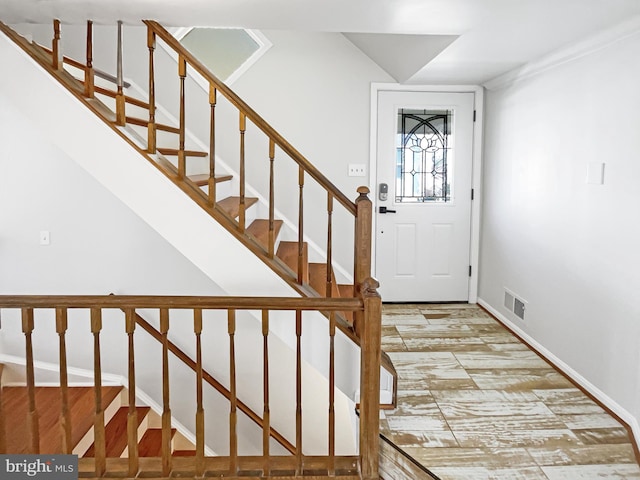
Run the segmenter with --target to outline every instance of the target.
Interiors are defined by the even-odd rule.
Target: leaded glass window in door
[[[453,156],[450,151],[453,114],[450,110],[432,110],[398,109],[396,156],[396,174],[395,201],[405,203],[432,202],[451,202],[451,176]]]

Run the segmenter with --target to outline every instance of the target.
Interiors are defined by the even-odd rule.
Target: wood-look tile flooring
[[[384,305],[382,348],[389,354],[398,372],[398,408],[384,413],[380,431],[403,450],[443,480],[462,480],[491,479],[518,480],[640,479],[640,469],[627,430],[615,419],[477,305],[424,305]]]

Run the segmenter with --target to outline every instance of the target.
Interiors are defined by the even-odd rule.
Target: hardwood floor
[[[620,423],[483,310],[475,305],[385,305],[383,309],[383,349],[389,354],[398,372],[398,409],[384,412],[380,432],[442,480],[476,480],[485,479],[518,480],[640,479],[640,467],[627,431]]]

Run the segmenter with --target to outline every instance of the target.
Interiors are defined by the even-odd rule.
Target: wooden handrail
[[[349,211],[354,215],[356,214],[355,204],[330,181],[308,160],[286,140],[268,123],[196,58],[185,48],[159,23],[149,20],[144,20],[145,24],[172,49],[177,53],[192,67],[209,82],[215,85],[216,89],[274,142],[281,149],[285,152],[327,191],[332,193],[335,198]]]
[[[357,298],[273,297],[189,296],[169,296],[85,295],[77,296],[55,295],[0,295],[0,308],[133,308],[137,309],[152,308],[187,309],[199,308],[204,309],[274,310],[280,310],[359,311],[363,310],[363,301]]]
[[[169,351],[175,355],[178,359],[193,371],[197,373],[198,365],[188,355],[173,343],[169,340],[168,345]],[[202,370],[202,379],[224,396],[227,400],[231,400],[231,392],[227,389],[210,374],[206,370]],[[157,330],[142,317],[138,314],[134,313],[135,323],[158,341],[162,341],[162,334]],[[263,426],[262,418],[241,400],[237,400],[237,408],[246,415],[257,425],[262,428]],[[274,429],[270,428],[270,436],[273,438],[292,454],[295,454],[295,448],[287,439]]]

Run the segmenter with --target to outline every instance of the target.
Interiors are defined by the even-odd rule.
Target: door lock
[[[382,201],[386,201],[388,196],[388,184],[384,183],[380,183],[379,188],[379,200]]]
[[[396,210],[393,210],[389,209],[385,206],[380,206],[379,209],[379,213],[382,214],[392,213],[396,213]]]

